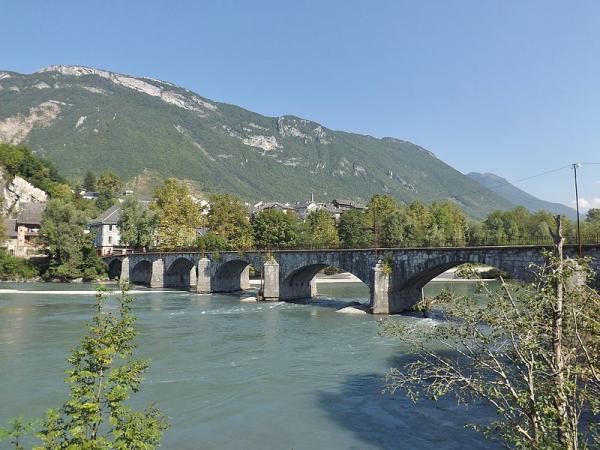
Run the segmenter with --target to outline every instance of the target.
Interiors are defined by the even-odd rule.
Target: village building
[[[94,245],[97,250],[97,253],[102,256],[113,253],[116,247],[121,247],[121,236],[118,224],[121,218],[122,210],[120,203],[116,203],[98,216],[98,217],[87,224],[91,232],[95,233]]]
[[[22,202],[19,206],[19,211],[15,218],[5,219],[4,223],[5,227],[5,237],[4,246],[7,252],[12,256],[24,258],[29,258],[35,256],[39,256],[43,254],[43,248],[38,244],[37,240],[41,226],[42,213],[46,207],[45,203]]]

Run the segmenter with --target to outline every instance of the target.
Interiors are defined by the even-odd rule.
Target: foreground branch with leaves
[[[563,239],[559,224],[555,239],[555,252],[547,255],[548,265],[536,268],[537,282],[519,288],[502,281],[499,291],[482,284],[485,301],[471,297],[443,296],[440,305],[447,319],[426,330],[387,320],[382,322],[382,333],[399,338],[412,352],[411,362],[390,371],[387,377],[387,392],[402,390],[415,402],[423,393],[434,400],[446,394],[453,394],[460,403],[466,404],[483,400],[496,410],[498,418],[491,423],[470,425],[490,438],[498,439],[511,448],[560,449],[596,448],[600,446],[598,423],[600,410],[600,294],[586,284],[584,278],[588,274],[585,260],[565,259],[562,252]]]
[[[23,435],[34,430],[34,436],[42,442],[33,449],[152,449],[158,447],[163,433],[167,426],[166,418],[153,405],[142,411],[135,411],[125,404],[132,394],[139,391],[144,373],[149,367],[149,360],[132,359],[137,333],[134,324],[136,319],[131,310],[132,299],[124,285],[116,311],[105,304],[105,289],[99,289],[96,298],[96,315],[87,326],[88,332],[68,358],[71,367],[65,380],[70,386],[70,395],[60,408],[48,411],[46,417],[33,425],[24,423],[21,419],[12,419],[9,430],[3,430],[3,435],[11,440],[14,448],[21,449]]]

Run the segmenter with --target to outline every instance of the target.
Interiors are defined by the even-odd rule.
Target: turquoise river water
[[[179,291],[145,292],[136,294],[135,310],[139,332],[137,356],[152,358],[152,364],[142,389],[133,402],[138,408],[154,401],[169,418],[172,427],[164,434],[163,449],[448,449],[499,448],[475,432],[465,428],[465,423],[493,418],[493,412],[481,405],[461,407],[450,398],[435,402],[424,399],[413,405],[403,394],[382,394],[384,375],[390,367],[400,365],[406,360],[406,350],[394,339],[378,336],[377,316],[335,313],[349,301],[367,301],[368,291],[364,284],[319,284],[320,298],[303,304],[240,302],[240,295],[199,295]],[[68,352],[84,333],[84,324],[93,314],[93,287],[88,285],[2,284],[0,294],[0,424],[5,424],[11,416],[40,417],[47,408],[58,406],[68,392],[63,380]],[[431,326],[431,319],[395,315],[394,320],[408,321],[418,326]],[[450,284],[431,282],[426,289],[431,295]],[[471,283],[453,283],[455,291],[469,292],[474,289]],[[10,292],[4,289],[39,292]]]

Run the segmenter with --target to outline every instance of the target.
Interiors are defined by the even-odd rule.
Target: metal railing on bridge
[[[427,248],[451,248],[474,247],[508,247],[531,246],[553,246],[553,239],[549,236],[540,236],[517,238],[508,238],[493,236],[486,237],[476,237],[468,239],[463,238],[449,239],[425,239],[417,241],[407,241],[392,245],[381,244],[364,246],[356,245],[345,245],[341,243],[333,245],[330,243],[326,244],[318,242],[261,247],[233,248],[235,247],[215,248],[183,247],[170,249],[160,248],[137,249],[119,248],[105,255],[110,256],[138,253],[188,252],[201,253],[234,252],[245,252],[256,251],[267,252],[290,251],[354,250],[373,250],[382,251],[396,249]],[[594,235],[581,235],[581,245],[600,245],[600,234]],[[565,238],[565,245],[579,245],[576,237],[570,236]]]

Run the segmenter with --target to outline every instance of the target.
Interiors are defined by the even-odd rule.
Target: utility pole
[[[578,163],[573,163],[572,166],[574,173],[575,192],[576,200],[577,224],[577,231],[578,253],[580,258],[583,257],[583,250],[581,241],[580,226],[580,218],[579,207],[578,192],[577,173],[577,169],[581,165]]]

